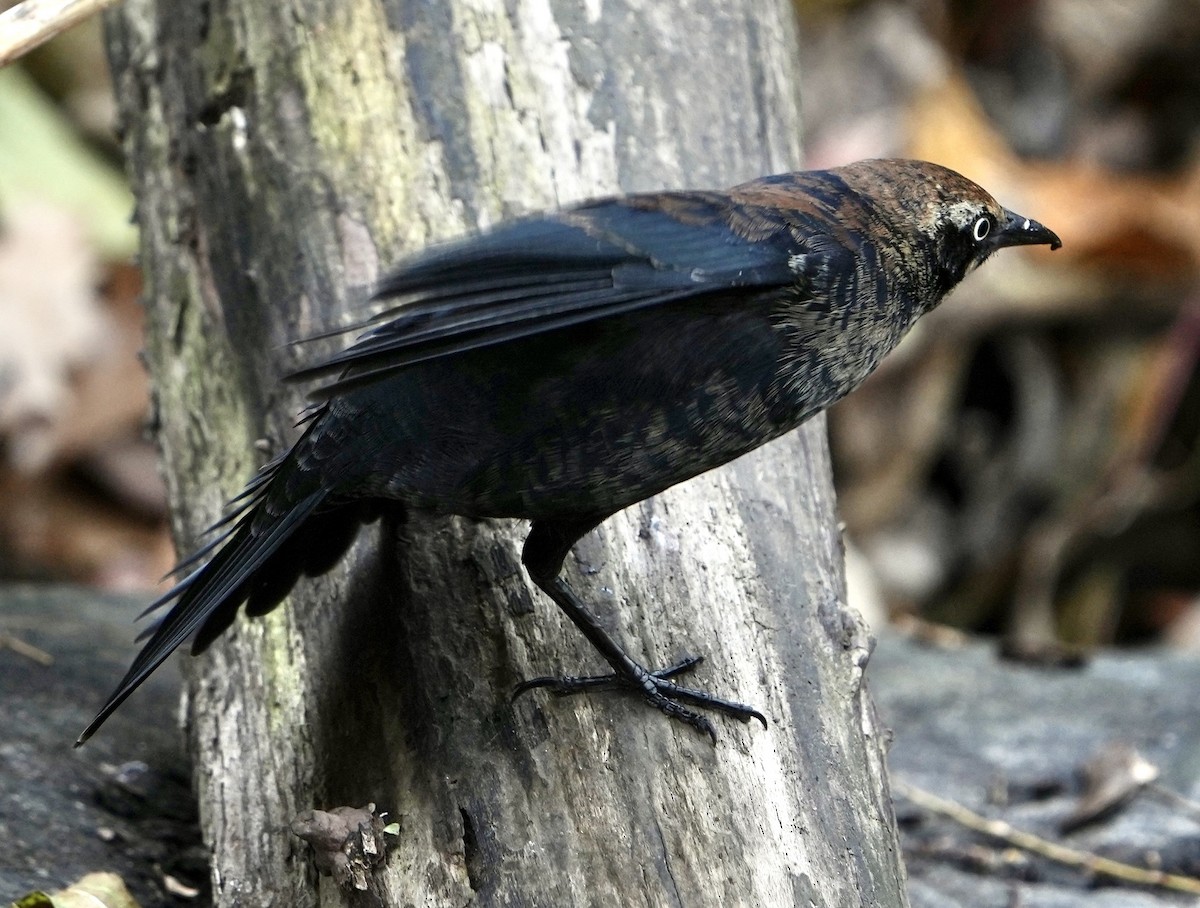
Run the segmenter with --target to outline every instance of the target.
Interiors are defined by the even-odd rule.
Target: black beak
[[[1040,223],[1005,209],[1006,222],[994,238],[996,248],[1024,245],[1049,245],[1052,251],[1060,248],[1062,244],[1058,236]]]

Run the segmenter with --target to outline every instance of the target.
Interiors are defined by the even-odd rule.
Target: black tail
[[[112,695],[76,742],[77,747],[90,738],[119,705],[192,633],[196,633],[193,651],[202,650],[232,622],[242,602],[250,601],[249,610],[261,615],[283,598],[302,571],[313,574],[327,569],[349,544],[361,516],[354,509],[320,510],[329,494],[321,487],[282,510],[266,495],[283,458],[262,471],[236,502],[235,510],[214,528],[227,527],[220,536],[175,568],[184,571],[216,549],[210,560],[183,579],[147,609],[144,615],[175,602],[165,618],[138,638],[151,637]],[[319,552],[321,564],[313,565],[312,553]]]

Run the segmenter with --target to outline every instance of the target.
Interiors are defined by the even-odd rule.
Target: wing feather
[[[744,240],[730,227],[720,196],[678,193],[593,203],[561,213],[530,218],[422,254],[381,281],[372,298],[397,304],[360,326],[369,329],[347,350],[292,375],[291,379],[333,378],[312,395],[319,400],[383,379],[413,365],[666,304],[723,293],[735,288],[773,288],[795,283],[790,261],[797,241],[783,223],[768,239]]]

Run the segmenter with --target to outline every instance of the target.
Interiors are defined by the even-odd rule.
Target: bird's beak
[[[1061,248],[1062,242],[1056,234],[1038,222],[1005,209],[1006,224],[995,235],[995,247],[999,248],[1022,245],[1049,245],[1052,251]]]

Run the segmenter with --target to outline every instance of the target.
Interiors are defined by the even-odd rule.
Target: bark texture
[[[195,665],[188,716],[206,837],[214,849],[214,889],[219,905],[903,905],[902,876],[877,727],[861,675],[870,644],[846,602],[823,425],[817,421],[789,438],[617,516],[577,547],[570,580],[633,653],[652,665],[703,651],[696,684],[756,705],[772,720],[767,731],[718,719],[719,747],[628,697],[509,698],[522,677],[602,668],[574,629],[527,582],[518,562],[521,526],[419,517],[375,525],[339,570],[300,585],[287,606],[260,620],[243,620]],[[303,393],[278,378],[322,351],[285,342],[345,322],[360,286],[405,250],[518,212],[614,191],[723,185],[800,165],[795,28],[787,1],[461,0],[287,0],[276,3],[127,1],[110,22],[110,45],[139,205],[159,431],[182,542],[190,544],[259,463],[288,442]],[[307,848],[287,827],[301,810],[374,802],[402,827],[387,860],[364,892],[343,892],[314,870]]]

